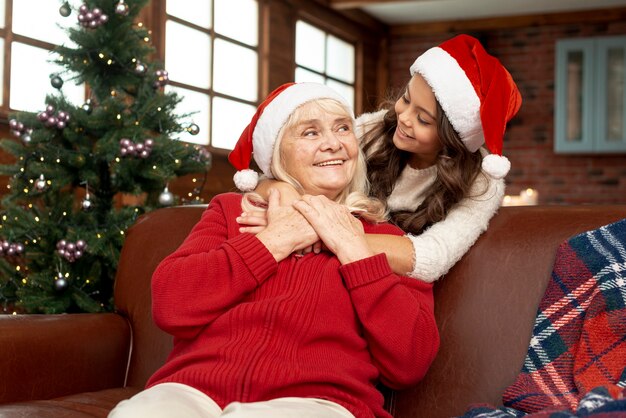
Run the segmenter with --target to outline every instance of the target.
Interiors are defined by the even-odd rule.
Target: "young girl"
[[[487,227],[489,221],[500,206],[504,193],[504,178],[511,165],[501,154],[506,123],[517,113],[521,104],[521,96],[509,73],[496,58],[488,54],[476,38],[460,34],[427,51],[416,59],[410,69],[411,77],[401,97],[386,110],[360,116],[357,120],[357,133],[367,157],[368,175],[373,196],[386,201],[393,221],[406,232],[406,236],[367,235],[368,242],[374,250],[385,252],[395,272],[429,282],[435,281],[449,270],[466,252]],[[261,229],[265,219],[249,211],[240,220],[244,230],[253,232]],[[259,190],[263,193],[266,188],[278,186],[285,197],[290,189],[284,185],[262,182]]]

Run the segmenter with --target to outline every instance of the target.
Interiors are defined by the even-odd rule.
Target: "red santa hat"
[[[416,59],[410,68],[411,75],[419,73],[431,87],[441,107],[468,150],[474,152],[484,144],[491,154],[485,157],[482,164],[483,170],[495,178],[504,178],[510,169],[510,161],[502,155],[503,138],[507,122],[518,112],[522,101],[521,96],[511,76],[498,59],[488,54],[478,40],[468,35],[459,35],[444,42],[438,46],[430,49]]]
[[[238,141],[228,157],[229,161],[238,171],[234,176],[234,181],[237,188],[243,192],[254,190],[258,182],[258,173],[250,169],[250,164],[252,157],[264,175],[269,178],[273,178],[271,171],[272,156],[275,143],[282,128],[291,114],[299,107],[308,102],[321,99],[334,99],[344,106],[347,112],[354,118],[352,107],[348,103],[345,98],[326,85],[308,82],[301,83],[287,83],[280,86],[270,93],[264,101],[258,106],[257,110],[248,126],[244,129]]]

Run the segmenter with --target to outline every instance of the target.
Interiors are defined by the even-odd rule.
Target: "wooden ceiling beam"
[[[626,20],[626,8],[613,8],[562,13],[557,13],[537,15],[527,15],[465,20],[423,22],[390,26],[390,36],[405,36],[428,35],[438,33],[456,33],[487,30],[495,30],[519,27],[538,27],[551,25],[570,24],[582,22],[591,23],[599,23],[610,21]]]

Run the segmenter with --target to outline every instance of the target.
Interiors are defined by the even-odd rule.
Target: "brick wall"
[[[622,18],[590,23],[583,23],[586,14],[580,14],[581,18],[578,23],[569,15],[566,23],[553,22],[536,26],[516,26],[514,20],[508,29],[506,23],[497,29],[483,30],[478,29],[447,32],[426,35],[422,28],[418,34],[408,34],[404,31],[392,31],[389,46],[389,68],[390,86],[401,88],[408,80],[408,69],[415,58],[429,47],[436,45],[459,32],[469,33],[479,38],[489,52],[498,57],[508,69],[517,83],[524,99],[520,112],[509,125],[504,143],[504,154],[511,160],[512,168],[507,177],[507,194],[517,194],[529,187],[539,191],[539,203],[550,204],[596,204],[626,203],[626,154],[598,155],[558,155],[553,152],[554,130],[554,84],[555,44],[558,39],[626,34],[626,20]],[[593,16],[603,15],[600,11]]]

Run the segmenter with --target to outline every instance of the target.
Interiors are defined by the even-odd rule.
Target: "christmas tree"
[[[1,139],[0,147],[15,158],[16,163],[0,166],[0,174],[10,176],[9,187],[0,206],[0,310],[34,313],[98,312],[111,310],[114,276],[125,233],[141,213],[178,202],[166,187],[173,178],[190,173],[206,173],[210,165],[210,154],[203,148],[178,141],[177,136],[198,134],[198,127],[185,115],[176,114],[175,109],[181,98],[172,92],[164,92],[168,74],[156,61],[151,62],[152,49],[148,30],[135,18],[148,0],[88,0],[74,12],[66,1],[58,11],[69,18],[77,15],[77,22],[67,30],[72,47],[59,45],[53,52],[53,58],[64,70],[51,76],[51,83],[58,91],[47,97],[40,113],[18,112],[11,116],[10,129],[15,138]],[[89,99],[78,105],[72,104],[63,94],[62,85],[69,81],[86,85]]]

